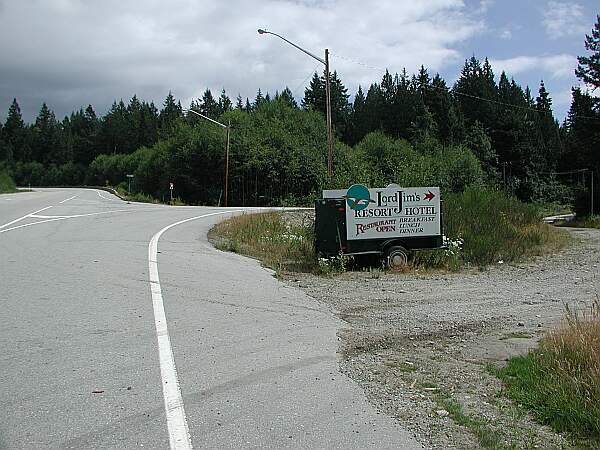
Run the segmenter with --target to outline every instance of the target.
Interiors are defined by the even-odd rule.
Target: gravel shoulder
[[[300,288],[312,297],[329,305],[345,325],[337,332],[340,339],[340,370],[361,386],[370,402],[380,411],[393,417],[410,429],[424,446],[430,448],[475,448],[479,447],[560,448],[568,446],[565,438],[534,422],[531,417],[503,396],[500,382],[486,370],[489,364],[500,365],[511,356],[523,353],[534,346],[545,331],[558,324],[564,316],[565,306],[586,309],[599,294],[600,229],[569,229],[576,242],[559,253],[522,264],[499,264],[485,271],[473,271],[456,274],[440,273],[389,274],[381,271],[346,273],[329,279],[307,274],[284,274],[285,282]],[[447,398],[457,401],[470,424],[461,425],[444,408]]]

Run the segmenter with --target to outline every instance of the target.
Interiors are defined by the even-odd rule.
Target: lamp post
[[[224,206],[227,207],[228,205],[228,177],[229,155],[230,131],[231,124],[229,120],[227,125],[223,124],[200,113],[192,109],[188,109],[184,112],[190,112],[199,116],[225,129],[226,131],[226,138],[225,157],[224,180]]]
[[[331,105],[331,95],[329,69],[329,50],[325,48],[325,60],[313,54],[297,45],[280,35],[263,29],[257,29],[258,33],[262,35],[265,34],[271,34],[281,39],[324,65],[325,67],[325,80],[326,102],[327,137],[328,149],[328,175],[331,181],[333,174],[333,141],[332,128]]]

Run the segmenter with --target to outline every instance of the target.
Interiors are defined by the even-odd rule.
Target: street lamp
[[[269,34],[276,36],[321,63],[325,65],[325,76],[326,82],[325,86],[326,94],[327,137],[328,145],[328,175],[331,180],[333,174],[333,141],[332,128],[331,105],[330,78],[329,73],[329,50],[325,48],[325,59],[318,57],[278,34],[262,29],[257,30],[260,35]]]
[[[224,206],[227,207],[228,205],[228,176],[229,154],[230,132],[231,125],[229,120],[227,125],[223,124],[200,113],[196,111],[191,109],[183,110],[185,112],[190,112],[199,116],[225,129],[226,131],[226,137],[225,160],[224,187]]]

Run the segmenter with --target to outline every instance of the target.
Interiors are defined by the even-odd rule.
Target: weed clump
[[[17,192],[17,190],[15,184],[13,180],[4,170],[0,170],[0,193],[12,193]]]
[[[511,359],[506,367],[497,371],[497,375],[502,379],[508,396],[532,411],[538,420],[553,427],[558,432],[568,431],[578,439],[583,439],[589,444],[600,445],[600,302],[595,301],[589,313],[583,315],[567,308],[566,318],[562,326],[546,335],[540,342],[539,348],[524,356]]]

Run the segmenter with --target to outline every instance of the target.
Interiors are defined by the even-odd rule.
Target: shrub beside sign
[[[338,191],[324,191],[326,197],[332,196],[343,197],[346,201],[346,231],[348,240],[373,239],[400,237],[406,238],[424,236],[436,236],[441,234],[441,220],[440,193],[438,187],[424,187],[410,188],[394,187],[369,189],[361,185],[354,185],[342,194]]]

